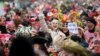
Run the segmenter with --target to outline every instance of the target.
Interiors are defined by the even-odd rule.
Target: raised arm
[[[51,33],[50,32],[50,30],[47,25],[45,21],[45,17],[43,13],[40,13],[39,15],[39,19],[41,26],[42,30],[45,32]]]
[[[45,7],[45,3],[43,3],[39,6],[38,10],[39,9],[37,12],[41,26],[42,31],[50,33],[50,31],[45,21],[45,17],[43,13],[44,7]]]

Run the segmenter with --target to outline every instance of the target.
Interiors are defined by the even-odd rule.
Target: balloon
[[[64,24],[66,22],[66,18],[63,18],[62,21]]]
[[[67,21],[68,17],[65,13],[64,16],[64,17],[62,21],[65,22]]]

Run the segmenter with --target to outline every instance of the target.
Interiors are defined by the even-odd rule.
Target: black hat
[[[32,40],[32,44],[44,44],[49,42],[44,38],[42,37],[34,37]]]
[[[36,34],[38,34],[37,37],[41,37],[47,41],[48,41],[48,44],[52,43],[52,38],[50,34],[46,32],[40,31]]]

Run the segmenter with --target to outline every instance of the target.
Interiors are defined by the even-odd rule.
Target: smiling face
[[[51,22],[51,27],[53,30],[57,30],[58,28],[58,24],[59,24],[57,19],[53,19]]]

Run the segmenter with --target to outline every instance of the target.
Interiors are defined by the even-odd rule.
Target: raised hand
[[[41,3],[36,9],[36,12],[38,15],[43,12],[43,10],[45,3]]]

